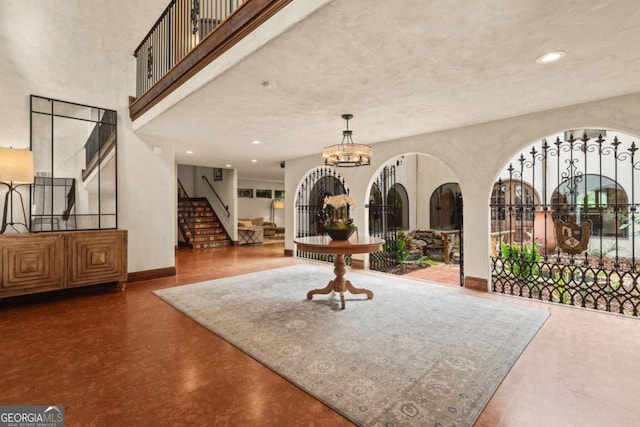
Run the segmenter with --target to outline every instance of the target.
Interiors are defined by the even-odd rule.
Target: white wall
[[[373,145],[374,157],[371,167],[344,169],[340,170],[351,190],[351,195],[360,201],[368,200],[369,189],[377,174],[377,170],[389,160],[404,153],[418,152],[432,156],[442,161],[458,179],[464,199],[465,259],[465,275],[490,280],[489,253],[489,235],[490,231],[489,208],[491,189],[498,175],[514,153],[545,136],[566,129],[596,128],[615,129],[635,135],[640,135],[640,94],[631,94],[614,98],[455,129],[380,143]],[[312,169],[321,164],[320,154],[294,160],[288,160],[285,172],[285,189],[288,194],[295,194],[304,176]],[[290,197],[286,201],[286,249],[293,250],[295,199]],[[354,214],[354,220],[360,230],[365,230],[365,211],[361,202]]]
[[[435,189],[444,184],[450,182],[458,182],[457,178],[448,166],[436,158],[430,156],[420,155],[416,157],[418,162],[417,173],[418,188],[416,201],[417,203],[417,214],[418,220],[417,229],[430,229],[430,199],[432,194]]]
[[[135,2],[119,8],[107,2],[87,2],[83,0],[69,0],[64,2],[44,0],[39,2],[15,1],[2,2],[0,16],[0,85],[3,95],[0,105],[0,146],[22,148],[29,148],[29,94],[37,95],[118,110],[118,198],[119,228],[128,229],[128,271],[133,272],[174,266],[175,200],[175,178],[172,143],[165,141],[153,141],[153,145],[162,147],[162,155],[152,155],[150,145],[132,133],[127,98],[135,93],[135,63],[131,52],[167,3],[154,0]],[[135,21],[145,9],[151,16],[144,19],[144,24]]]
[[[195,167],[194,181],[195,185],[194,191],[196,196],[201,197],[206,197],[224,227],[231,236],[233,240],[237,240],[237,231],[236,227],[238,215],[238,209],[236,193],[237,183],[237,171],[234,169],[223,169],[223,179],[218,181],[213,180],[213,168]],[[229,217],[222,205],[202,178],[202,176],[206,176],[213,187],[218,194],[225,205],[229,207]]]
[[[195,166],[187,165],[177,164],[177,175],[178,179],[182,185],[187,194],[191,197],[196,197],[195,195],[194,184],[195,180],[194,176],[195,172]]]
[[[254,198],[238,198],[238,218],[256,218],[263,217],[265,221],[271,221],[271,207],[273,199],[273,190],[284,190],[284,184],[280,182],[270,182],[251,180],[241,180],[238,181],[238,188],[253,189],[254,194]],[[284,226],[284,210],[277,208],[274,212],[274,222],[280,226]],[[257,198],[255,193],[257,189],[271,190],[272,198]]]

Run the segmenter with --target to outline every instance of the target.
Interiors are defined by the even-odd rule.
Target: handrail
[[[184,199],[188,200],[192,210],[194,216],[196,211],[195,206],[191,200],[188,194],[184,188],[180,180],[178,178],[178,199]],[[191,227],[191,222],[194,218],[189,218],[189,216],[184,213],[179,207],[178,212],[184,220],[184,222],[191,233],[192,237],[196,236],[194,228]],[[187,238],[187,237],[181,227],[179,227],[183,233],[183,237]]]
[[[202,178],[207,183],[209,187],[213,192],[220,203],[224,208],[227,214],[227,217],[230,217],[230,213],[228,205],[225,205],[224,203],[216,191],[211,184],[207,177],[203,175]]]
[[[62,219],[67,222],[70,217],[71,211],[75,205],[75,194],[76,180],[74,177],[72,180],[72,184],[67,194],[66,201],[66,208],[63,212]]]

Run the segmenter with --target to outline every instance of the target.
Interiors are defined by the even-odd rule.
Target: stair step
[[[230,239],[220,222],[217,216],[211,207],[207,198],[179,198],[178,203],[179,214],[178,217],[178,223],[186,242],[179,242],[180,246],[192,248],[205,248],[230,245]]]
[[[193,249],[201,249],[212,248],[216,247],[229,246],[231,241],[227,240],[222,240],[220,241],[211,242],[203,243],[194,243],[192,246]]]
[[[221,224],[218,222],[207,222],[203,223],[199,223],[195,224],[193,228],[198,229],[207,229],[218,228],[222,229]]]
[[[223,236],[225,235],[224,230],[220,229],[210,229],[212,230],[207,230],[204,232],[196,232],[195,235],[198,236],[217,236],[221,235]]]
[[[217,235],[205,236],[200,236],[190,237],[190,243],[205,242],[215,241],[226,240],[226,236],[221,234]]]
[[[207,218],[215,218],[216,215],[212,212],[188,212],[183,211],[185,217],[192,218],[190,217]]]
[[[181,230],[185,232],[192,233],[198,235],[203,235],[225,233],[224,228],[220,227],[195,228],[192,226],[190,227],[185,224],[181,224]]]
[[[221,227],[221,224],[215,219],[199,219],[201,220],[196,219],[186,220],[181,218],[179,221],[180,224],[189,224],[193,228],[202,228]]]
[[[205,224],[209,224],[220,225],[216,217],[197,217],[195,218],[186,219],[184,218],[179,218],[180,223],[190,223]]]

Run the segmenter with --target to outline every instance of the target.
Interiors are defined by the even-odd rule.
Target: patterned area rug
[[[331,266],[300,265],[160,290],[154,293],[213,332],[300,387],[359,425],[384,426],[416,425],[425,426],[471,426],[514,363],[550,314],[545,311],[459,294],[431,284],[392,276],[372,276],[348,272],[346,276],[355,286],[372,290],[376,296],[370,301],[363,295],[346,294],[346,309],[341,311],[339,295],[316,295],[312,301],[305,300],[308,290],[324,287],[334,277]]]

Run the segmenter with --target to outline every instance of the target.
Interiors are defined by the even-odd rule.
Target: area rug
[[[424,426],[471,426],[519,356],[549,315],[548,311],[465,295],[438,285],[393,276],[347,273],[346,277],[356,286],[372,290],[375,295],[371,301],[363,295],[346,294],[346,309],[341,311],[339,295],[315,295],[311,301],[305,299],[308,290],[324,287],[334,276],[331,266],[299,265],[160,290],[154,293],[202,325],[328,405],[358,425],[375,426],[419,425]]]

